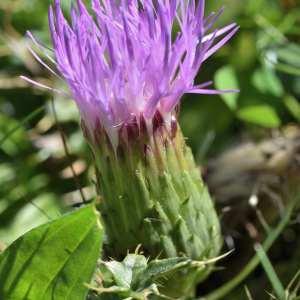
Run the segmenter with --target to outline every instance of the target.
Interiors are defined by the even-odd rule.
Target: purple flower
[[[71,23],[67,21],[62,12],[59,0],[55,0],[54,7],[49,9],[49,20],[57,67],[60,73],[66,81],[80,110],[83,121],[91,130],[100,123],[110,136],[117,126],[131,122],[132,118],[137,118],[142,115],[146,120],[152,118],[157,111],[166,119],[172,114],[184,93],[212,94],[225,92],[205,89],[212,82],[208,82],[198,85],[194,83],[194,79],[203,63],[232,37],[239,28],[233,23],[221,29],[212,30],[213,26],[222,11],[204,17],[205,0],[140,0],[118,0],[92,0],[93,17],[80,0],[77,1],[77,5],[71,9]],[[172,35],[177,25],[179,30],[177,34]]]

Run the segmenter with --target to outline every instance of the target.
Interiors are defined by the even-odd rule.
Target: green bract
[[[99,206],[107,235],[107,242],[105,246],[106,254],[110,257],[121,258],[129,251],[133,251],[140,243],[145,254],[152,258],[158,257],[167,258],[184,256],[194,260],[204,260],[218,256],[221,242],[219,222],[212,201],[200,175],[200,171],[194,161],[192,153],[186,145],[178,124],[174,119],[169,126],[157,117],[154,123],[150,125],[140,126],[133,124],[123,127],[120,132],[120,142],[115,151],[104,132],[99,129],[97,139],[97,144],[92,144],[97,169],[98,187],[101,198]],[[195,268],[187,268],[180,275],[176,284],[172,281],[171,293],[177,295],[192,292],[195,283],[208,274],[209,268],[200,271]]]

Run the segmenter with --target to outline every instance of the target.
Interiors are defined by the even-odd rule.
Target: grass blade
[[[284,299],[285,293],[285,292],[284,288],[277,275],[265,251],[261,245],[259,244],[255,244],[254,248],[264,269],[266,273],[279,300],[280,299]]]

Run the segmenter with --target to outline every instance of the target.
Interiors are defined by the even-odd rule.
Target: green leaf
[[[280,126],[281,122],[279,117],[276,112],[271,106],[265,105],[252,105],[254,106],[250,106],[243,108],[239,110],[237,115],[241,120],[265,127],[270,128],[275,128],[279,126]]]
[[[156,259],[149,262],[145,256],[137,254],[128,254],[122,262],[115,261],[103,262],[104,269],[101,270],[102,284],[99,286],[91,286],[91,289],[98,293],[98,299],[109,300],[117,300],[126,298],[131,299],[136,299],[140,300],[147,299],[151,294],[151,299],[172,299],[164,295],[164,291],[162,291],[158,288],[163,286],[166,281],[174,280],[173,274],[177,271],[182,271],[181,275],[189,276],[187,271],[192,267],[196,271],[204,268],[204,265],[197,265],[199,262],[192,261],[191,259],[183,257],[177,257],[166,259]],[[112,282],[106,273],[102,272],[106,270],[114,277]]]
[[[159,279],[163,277],[167,278],[167,275],[171,275],[179,269],[184,269],[184,268],[188,269],[192,261],[190,259],[183,257],[176,257],[172,258],[158,260],[154,260],[149,263],[146,269],[141,272],[132,285],[137,286],[140,288],[145,288],[155,282]]]
[[[295,67],[300,67],[300,46],[294,43],[289,43],[280,48],[276,49],[276,53],[278,57],[279,60],[288,64]]]
[[[147,268],[147,260],[144,256],[140,255],[132,254],[128,254],[124,259],[122,262],[115,261],[105,262],[104,264],[107,269],[111,272],[117,285],[121,287],[124,287],[129,288],[131,285],[133,281],[135,281],[138,275]]]
[[[276,97],[280,97],[283,95],[284,91],[282,84],[278,77],[276,75],[274,71],[274,70],[265,67],[255,71],[253,76],[252,79],[253,84],[259,91],[263,93],[270,94]]]
[[[217,71],[215,77],[215,84],[217,89],[223,90],[230,89],[230,90],[235,89],[239,89],[239,87],[237,77],[235,72],[233,68],[229,66],[225,66]],[[219,95],[221,96],[221,97],[228,106],[230,109],[234,110],[238,107],[237,106],[238,93],[227,93]]]
[[[296,120],[300,122],[300,104],[298,100],[297,102],[297,99],[291,95],[289,95],[284,98],[284,103],[287,108],[291,114]]]
[[[103,237],[103,231],[99,223],[97,214],[93,205],[89,205],[30,231],[15,241],[0,257],[0,299],[8,299],[15,300],[24,299],[37,300],[42,299],[69,300],[85,299],[88,290],[84,284],[89,283],[96,267],[96,263],[100,253],[100,248]]]
[[[109,261],[111,262],[106,262],[105,265],[107,268],[112,274],[114,278],[117,285],[121,287],[128,288],[130,287],[132,277],[132,273],[131,269],[127,268],[123,263],[116,261]]]
[[[292,75],[299,76],[300,74],[300,46],[294,43],[284,43],[284,45],[281,45],[277,47],[274,48],[276,49],[271,49],[266,52],[266,58],[273,66],[275,68],[279,71]]]

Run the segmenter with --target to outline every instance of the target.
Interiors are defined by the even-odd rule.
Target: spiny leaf
[[[142,286],[146,287],[157,280],[158,279],[171,274],[177,270],[185,267],[188,268],[188,267],[191,262],[191,260],[187,258],[181,257],[176,257],[174,258],[165,259],[159,260],[154,260],[149,263],[147,268],[142,272],[140,274],[136,280],[136,285],[138,282],[140,287]]]

